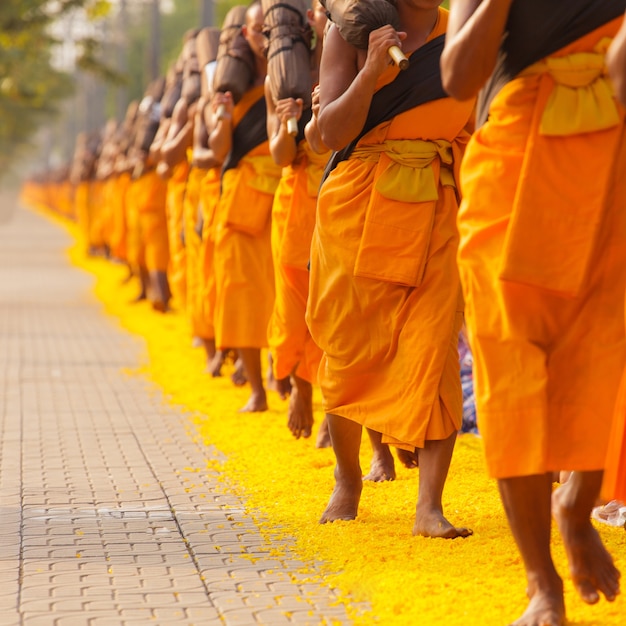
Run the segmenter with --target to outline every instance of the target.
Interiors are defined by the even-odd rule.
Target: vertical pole
[[[160,0],[152,0],[151,21],[150,76],[151,81],[159,77],[160,73],[160,50],[161,46],[160,17]]]
[[[201,18],[200,23],[201,27],[214,26],[214,0],[202,0],[201,9]]]
[[[117,54],[117,70],[122,77],[126,77],[127,69],[128,42],[127,39],[127,0],[120,0],[119,8],[117,17],[116,36],[118,39],[116,48]],[[115,103],[116,119],[121,122],[124,118],[128,104],[128,91],[125,85],[118,85],[116,89],[116,99]]]

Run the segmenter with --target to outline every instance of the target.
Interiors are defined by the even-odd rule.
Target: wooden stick
[[[388,53],[391,57],[394,62],[402,70],[406,70],[409,66],[409,61],[402,51],[398,46],[393,46],[389,48]]]
[[[296,117],[292,117],[287,120],[287,126],[288,134],[292,136],[296,136],[298,133],[298,125]]]

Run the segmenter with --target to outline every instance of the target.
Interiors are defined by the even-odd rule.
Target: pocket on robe
[[[316,219],[316,207],[317,189],[312,196],[309,192],[308,181],[308,174],[306,170],[299,170],[288,206],[282,245],[279,252],[280,262],[284,265],[306,270],[309,262],[311,241]]]
[[[432,231],[437,201],[411,202],[393,200],[382,195],[374,185],[366,212],[362,237],[358,248],[354,270],[354,276],[373,279],[409,286],[416,287],[422,282]],[[381,154],[376,179],[391,165],[391,160],[385,154]],[[438,180],[438,172],[433,172],[433,176]]]
[[[604,214],[608,182],[612,173],[613,157],[622,132],[621,124],[608,129],[570,135],[542,135],[539,131],[540,117],[551,87],[547,79],[541,86],[531,132],[522,168],[509,224],[505,238],[500,274],[502,280],[530,285],[567,297],[576,297],[584,285],[594,251],[598,230]]]
[[[259,176],[249,164],[241,162],[237,170],[230,170],[225,173],[221,200],[227,208],[225,218],[225,226],[255,237],[261,235],[267,226],[271,213],[274,192],[279,179]]]

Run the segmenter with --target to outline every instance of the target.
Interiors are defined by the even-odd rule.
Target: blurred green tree
[[[4,173],[28,145],[38,128],[51,119],[61,101],[73,92],[73,78],[55,64],[55,50],[62,41],[51,30],[50,26],[79,9],[84,9],[87,20],[96,20],[106,16],[110,8],[108,0],[3,0],[0,4],[0,173]],[[98,72],[111,80],[118,80],[119,76],[98,59],[98,48],[96,40],[87,33],[76,41],[76,66]]]

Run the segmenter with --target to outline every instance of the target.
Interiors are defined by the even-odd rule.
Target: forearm
[[[161,151],[162,159],[167,163],[169,167],[173,167],[182,161],[186,159],[186,154],[187,148],[191,145],[193,130],[193,124],[189,120],[174,137],[164,142]]]
[[[282,124],[276,119],[275,131],[270,137],[269,144],[270,152],[275,163],[281,167],[285,167],[291,164],[295,159],[297,151],[297,147],[295,138],[289,134],[287,129],[286,124]]]
[[[451,0],[450,15],[445,47],[441,59],[442,80],[444,88],[451,96],[459,100],[466,100],[475,96],[493,72],[509,12],[513,0]]]
[[[225,160],[232,147],[232,139],[231,118],[226,119],[221,119],[217,121],[209,137],[209,144],[213,153],[213,155],[217,162],[221,163]]]
[[[376,85],[376,75],[364,67],[356,76],[346,91],[337,99],[327,103],[321,102],[318,120],[318,127],[321,139],[325,145],[334,150],[340,150],[357,137],[365,124]]]
[[[200,147],[196,146],[193,150],[192,166],[196,167],[206,169],[218,166],[222,163],[216,159],[212,150],[208,147]]]
[[[304,131],[305,137],[309,145],[314,152],[321,154],[328,151],[330,149],[324,143],[320,135],[316,117],[312,117],[306,126]]]

